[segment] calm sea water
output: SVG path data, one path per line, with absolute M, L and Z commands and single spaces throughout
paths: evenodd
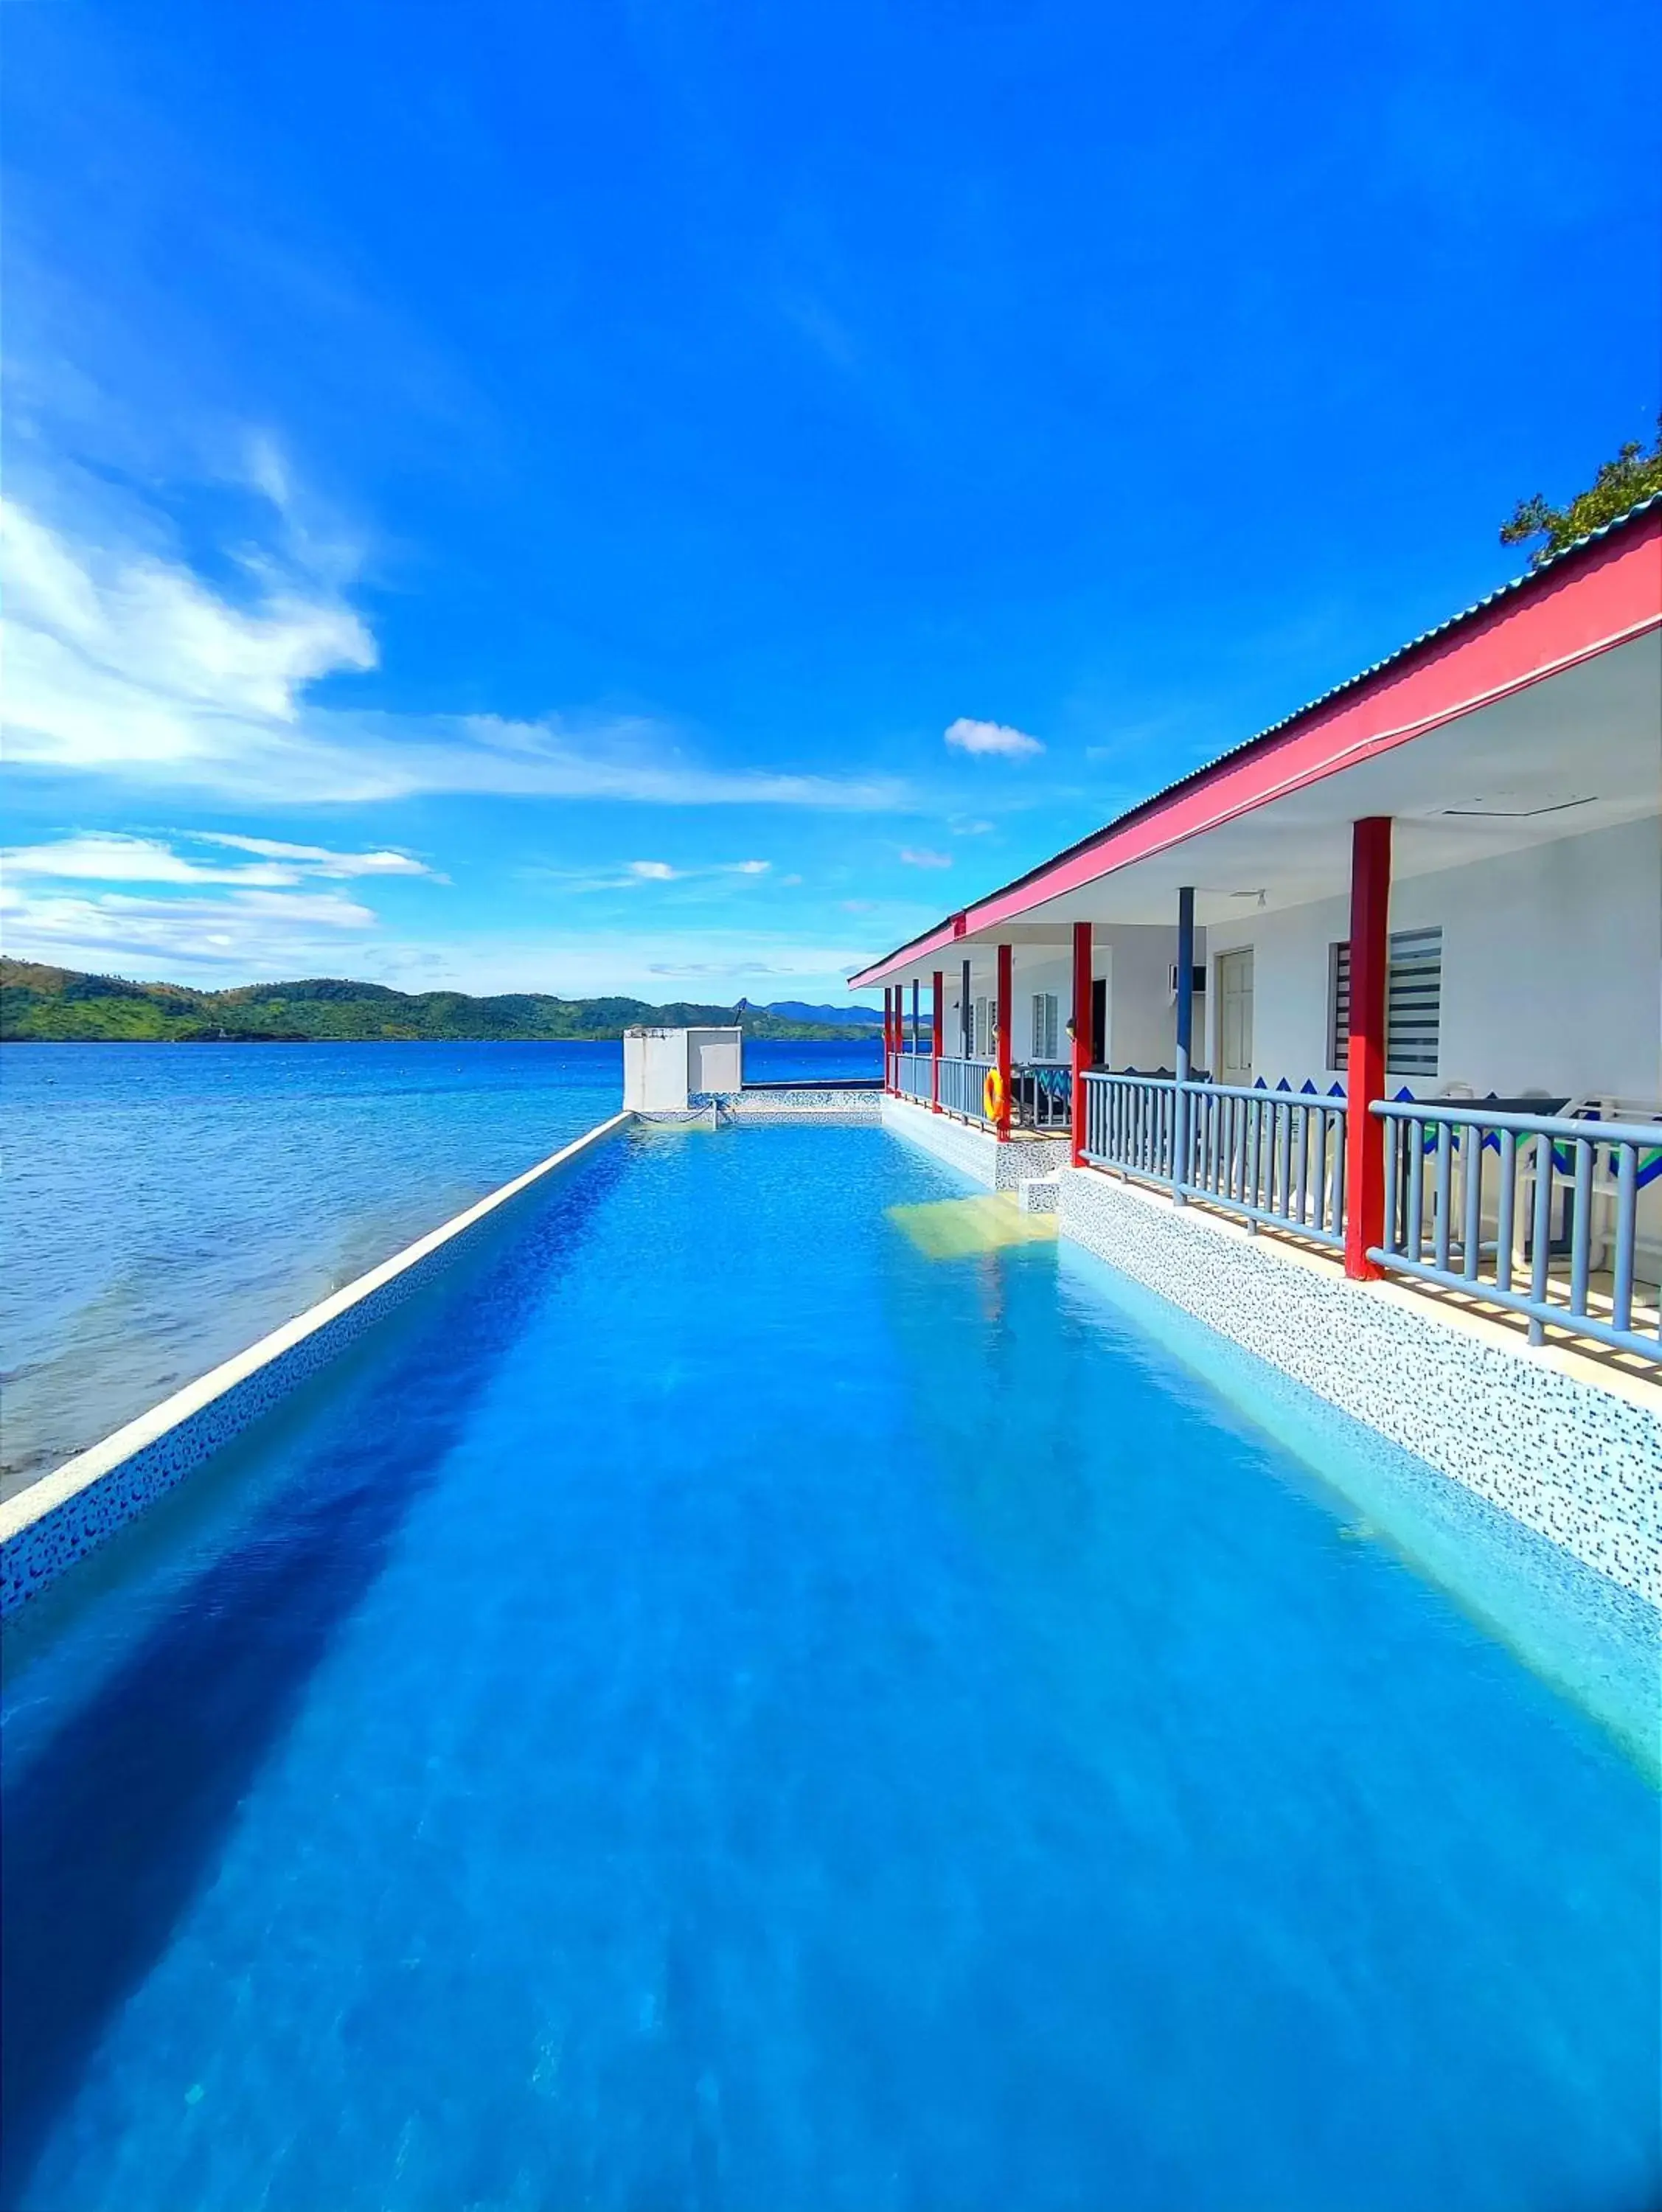
M 617 1109 L 622 1093 L 619 1045 L 387 1045 L 337 1046 L 7 1046 L 0 1054 L 0 1129 L 6 1157 L 0 1332 L 6 1410 L 0 1444 L 0 1495 L 50 1469 Z M 879 1073 L 881 1057 L 874 1045 L 751 1045 L 746 1067 L 754 1081 Z
M 878 1131 L 782 1128 L 629 1138 L 533 1200 L 462 1265 L 18 1620 L 8 1644 L 5 2205 L 22 2212 L 455 2212 L 455 2208 L 728 2208 L 741 2212 L 1643 2212 L 1659 2203 L 1658 1796 L 1611 1740 L 1404 1560 L 1329 1482 L 1193 1370 L 1200 1339 L 1150 1334 L 1095 1273 L 1038 1245 L 930 1261 L 886 1209 L 959 1188 Z

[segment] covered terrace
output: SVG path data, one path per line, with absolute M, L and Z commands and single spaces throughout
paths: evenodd
M 991 1130 L 1066 1133 L 1075 1168 L 1123 1176 L 1334 1252 L 1355 1278 L 1388 1273 L 1516 1316 L 1535 1341 L 1562 1332 L 1653 1368 L 1662 1358 L 1657 1293 L 1662 1249 L 1662 503 L 1656 500 L 852 977 L 886 990 L 886 1086 L 898 1097 Z

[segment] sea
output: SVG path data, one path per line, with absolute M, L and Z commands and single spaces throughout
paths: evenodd
M 623 1085 L 620 1043 L 423 1043 L 324 1045 L 7 1044 L 0 1053 L 0 1139 L 3 1139 L 6 1201 L 0 1225 L 0 1497 L 14 1493 L 617 1110 Z M 745 1073 L 754 1083 L 878 1075 L 879 1044 L 849 1042 L 748 1043 Z

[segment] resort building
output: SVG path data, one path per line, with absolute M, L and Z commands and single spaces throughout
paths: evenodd
M 998 1187 L 1024 1184 L 1111 1259 L 1286 1363 L 1263 1318 L 1266 1285 L 1330 1277 L 1357 1290 L 1388 1277 L 1446 1332 L 1515 1334 L 1552 1365 L 1554 1346 L 1595 1355 L 1574 1370 L 1649 1397 L 1658 1372 L 1662 1215 L 1662 499 L 1656 498 L 851 977 L 886 994 L 886 1121 Z M 1313 1324 L 1307 1297 L 1283 1314 L 1282 1334 Z M 1306 1370 L 1346 1356 L 1334 1342 Z M 1182 1289 L 1198 1266 L 1208 1290 Z

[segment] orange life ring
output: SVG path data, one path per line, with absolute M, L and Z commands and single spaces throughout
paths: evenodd
M 989 1069 L 983 1083 L 983 1109 L 985 1120 L 997 1123 L 1001 1118 L 1005 1096 L 1004 1084 L 999 1070 L 995 1066 Z

